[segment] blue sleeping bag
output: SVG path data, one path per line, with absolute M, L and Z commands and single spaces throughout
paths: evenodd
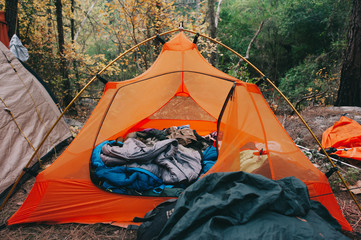
M 215 163 L 216 162 L 218 157 L 217 155 L 217 151 L 215 147 L 213 146 L 209 146 L 208 148 L 203 151 L 202 169 L 201 174 L 203 174 L 207 172 Z
M 100 156 L 102 148 L 105 144 L 123 144 L 115 141 L 105 141 L 98 145 L 93 151 L 91 158 L 91 164 L 94 169 L 95 176 L 99 179 L 101 183 L 100 187 L 108 191 L 117 193 L 126 194 L 134 194 L 134 191 L 140 193 L 144 191 L 153 189 L 154 191 L 161 190 L 165 187 L 162 180 L 152 173 L 146 170 L 139 168 L 130 168 L 125 166 L 121 166 L 107 167 L 101 159 Z

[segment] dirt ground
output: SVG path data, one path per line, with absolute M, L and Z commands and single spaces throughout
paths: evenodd
M 91 225 L 79 224 L 64 224 L 56 225 L 34 224 L 24 224 L 22 225 L 12 226 L 6 227 L 0 231 L 1 239 L 12 239 L 16 240 L 27 239 L 136 239 L 136 231 L 128 230 L 114 226 L 103 224 L 95 224 Z M 361 108 L 347 107 L 316 107 L 306 109 L 301 112 L 302 115 L 320 141 L 321 140 L 323 131 L 329 127 L 344 114 L 348 117 L 361 123 Z M 342 186 L 331 184 L 335 193 L 336 198 L 345 217 L 354 229 L 355 233 L 344 233 L 352 239 L 361 239 L 361 222 L 361 212 L 356 205 L 347 192 L 343 191 Z M 280 114 L 276 116 L 294 141 L 298 144 L 314 151 L 318 148 L 317 144 L 303 124 L 296 115 Z M 0 218 L 1 224 L 4 224 L 9 217 L 20 207 L 30 190 L 35 180 L 33 177 L 23 185 L 20 190 L 15 193 L 0 213 Z M 72 126 L 72 131 L 77 132 L 81 128 L 83 120 L 87 114 L 84 109 L 84 114 L 76 120 L 69 121 Z M 361 163 L 357 161 L 347 161 L 347 163 L 361 168 Z M 339 166 L 343 172 L 347 173 L 349 167 Z M 359 204 L 361 201 L 361 194 L 356 195 Z
M 323 132 L 330 127 L 343 116 L 343 115 L 356 121 L 361 124 L 361 107 L 314 107 L 302 110 L 301 115 L 310 128 L 318 139 L 321 141 Z M 361 239 L 361 212 L 349 194 L 341 184 L 335 173 L 329 179 L 331 185 L 342 212 L 354 230 L 354 233 L 350 233 L 346 232 L 345 234 L 352 239 Z M 299 145 L 310 149 L 312 153 L 317 152 L 319 147 L 316 141 L 296 114 L 291 115 L 281 114 L 277 116 L 279 120 L 293 140 Z M 337 165 L 341 174 L 347 179 L 347 175 L 351 170 L 357 173 L 357 178 L 360 179 L 361 171 L 344 165 Z M 356 160 L 350 160 L 342 159 L 342 161 L 357 167 L 361 169 L 361 162 Z M 327 158 L 317 159 L 317 165 L 325 164 L 330 169 Z M 359 204 L 361 202 L 361 194 L 354 194 Z M 326 172 L 326 169 L 321 169 L 321 171 Z

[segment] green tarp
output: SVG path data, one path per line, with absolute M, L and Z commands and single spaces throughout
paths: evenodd
M 217 173 L 206 176 L 187 188 L 180 196 L 175 207 L 174 212 L 160 233 L 159 239 L 262 239 L 338 239 L 348 239 L 340 232 L 341 228 L 337 221 L 331 216 L 325 207 L 319 203 L 309 199 L 307 188 L 303 182 L 293 177 L 285 178 L 277 181 L 271 180 L 260 175 L 250 174 L 243 172 L 236 172 L 232 173 Z

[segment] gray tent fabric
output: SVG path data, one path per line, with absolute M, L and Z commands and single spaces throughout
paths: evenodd
M 10 51 L 19 59 L 24 62 L 28 60 L 29 58 L 28 50 L 25 48 L 16 34 L 14 34 L 11 39 L 9 45 Z
M 266 239 L 340 239 L 349 239 L 340 232 L 341 228 L 337 221 L 331 216 L 325 207 L 319 203 L 309 199 L 307 187 L 302 181 L 293 177 L 286 178 L 275 181 L 256 174 L 251 174 L 243 172 L 235 172 L 231 173 L 216 173 L 208 175 L 196 182 L 184 191 L 180 196 L 175 207 L 174 212 L 156 239 Z
M 52 125 L 61 114 L 58 108 L 42 85 L 31 73 L 27 71 L 16 57 L 0 42 L 0 143 L 0 150 L 1 154 L 0 165 L 0 193 L 13 184 L 15 180 L 20 174 L 34 152 Z M 45 155 L 57 145 L 71 136 L 70 130 L 62 118 L 54 129 L 38 152 L 40 158 Z M 36 156 L 30 166 L 37 162 Z

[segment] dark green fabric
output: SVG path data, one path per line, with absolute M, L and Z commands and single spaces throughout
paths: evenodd
M 179 196 L 184 190 L 184 188 L 168 188 L 166 187 L 158 193 L 157 193 L 152 190 L 148 190 L 143 192 L 142 195 L 145 196 L 165 197 L 179 197 Z
M 309 200 L 307 188 L 303 182 L 293 177 L 286 178 L 274 181 L 259 175 L 240 172 L 232 173 L 215 173 L 204 177 L 185 190 L 178 199 L 174 212 L 160 233 L 159 239 L 268 239 L 344 239 L 348 239 L 339 232 L 340 226 L 322 205 Z

